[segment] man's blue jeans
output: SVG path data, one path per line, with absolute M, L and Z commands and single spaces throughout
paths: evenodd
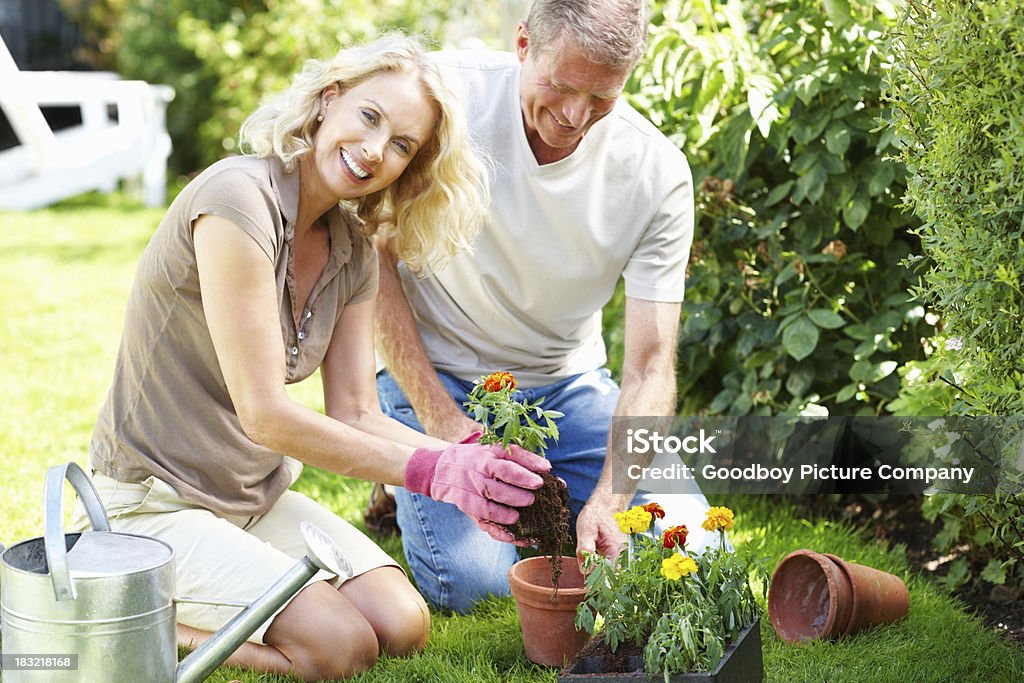
M 507 572 L 518 557 L 516 546 L 496 541 L 479 529 L 471 519 L 454 506 L 397 488 L 395 494 L 405 556 L 421 593 L 433 606 L 466 612 L 488 594 L 509 595 Z M 565 413 L 558 421 L 560 440 L 544 453 L 552 464 L 552 472 L 567 482 L 570 498 L 571 528 L 575 529 L 576 517 L 593 491 L 604 464 L 609 429 L 620 391 L 607 370 L 602 368 L 549 385 L 522 390 L 523 399 L 532 401 L 545 396 L 544 407 Z M 698 490 L 697 495 L 659 495 L 656 500 L 666 509 L 666 527 L 686 522 L 691 532 L 689 548 L 703 546 L 699 525 L 708 504 Z M 407 399 L 395 381 L 385 370 L 376 376 L 379 399 L 385 413 L 412 428 L 424 431 Z M 456 402 L 462 405 L 474 384 L 440 372 L 440 379 Z M 641 493 L 636 502 L 647 502 Z

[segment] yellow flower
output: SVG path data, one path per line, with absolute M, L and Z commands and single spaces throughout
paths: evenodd
M 626 534 L 636 533 L 640 533 L 645 531 L 649 528 L 653 518 L 652 514 L 640 506 L 635 506 L 624 512 L 615 513 L 614 517 L 621 531 Z
M 672 556 L 663 560 L 661 568 L 661 574 L 667 578 L 674 581 L 697 571 L 697 566 L 694 560 L 690 557 L 679 554 L 673 554 Z
M 707 512 L 705 521 L 701 524 L 706 531 L 713 531 L 718 529 L 731 530 L 734 524 L 733 513 L 729 508 L 712 506 Z

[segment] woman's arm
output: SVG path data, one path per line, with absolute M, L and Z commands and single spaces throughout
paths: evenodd
M 341 315 L 325 364 L 326 400 L 331 413 L 357 426 L 321 414 L 291 399 L 285 389 L 284 346 L 279 326 L 274 268 L 263 252 L 240 228 L 225 219 L 207 216 L 196 221 L 194 237 L 204 311 L 221 368 L 240 423 L 250 439 L 270 449 L 324 469 L 360 479 L 403 485 L 410 490 L 453 504 L 476 519 L 510 525 L 519 517 L 515 508 L 530 504 L 542 480 L 536 473 L 550 468 L 548 461 L 513 446 L 507 453 L 501 446 L 472 443 L 449 444 L 419 435 L 377 415 L 372 356 L 372 305 L 355 304 Z M 422 443 L 425 448 L 413 448 L 412 443 Z
M 345 307 L 335 329 L 321 371 L 327 415 L 362 431 L 413 447 L 441 448 L 446 442 L 422 434 L 385 415 L 381 409 L 376 388 L 373 327 L 377 300 L 372 299 Z
M 317 412 L 292 399 L 285 390 L 285 352 L 278 315 L 278 301 L 273 264 L 255 242 L 231 221 L 215 216 L 201 216 L 194 225 L 194 240 L 205 316 L 230 396 L 244 431 L 254 442 L 309 464 L 348 476 L 388 483 L 403 484 L 405 468 L 413 448 L 362 431 Z M 340 323 L 344 337 L 358 337 L 348 324 Z M 364 372 L 372 373 L 373 360 L 365 361 L 365 349 L 356 352 L 369 366 Z M 343 374 L 357 376 L 351 364 Z M 332 389 L 333 402 L 342 389 Z M 336 357 L 342 354 L 336 349 L 331 354 Z M 366 313 L 352 316 L 364 318 Z M 329 364 L 340 365 L 336 359 Z

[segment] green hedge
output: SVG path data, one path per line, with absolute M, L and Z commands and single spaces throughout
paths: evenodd
M 1024 17 L 1016 0 L 936 1 L 908 1 L 891 46 L 897 58 L 889 84 L 893 128 L 904 142 L 902 157 L 910 171 L 905 201 L 922 220 L 918 232 L 929 260 L 918 293 L 940 311 L 945 323 L 944 344 L 939 344 L 901 400 L 957 414 L 1002 416 L 1009 421 L 1024 414 L 1024 334 L 1024 291 L 1024 169 Z M 978 576 L 993 583 L 1022 583 L 1024 574 L 1024 497 L 1017 495 L 984 496 L 936 496 L 928 501 L 927 512 L 944 523 L 936 543 L 942 548 L 963 547 L 945 580 L 955 586 Z
M 990 414 L 1021 414 L 1024 410 L 1024 291 L 1024 169 L 1024 17 L 1017 2 L 1010 0 L 959 3 L 942 0 L 926 5 L 911 1 L 893 46 L 900 58 L 892 77 L 893 126 L 905 143 L 903 158 L 912 172 L 906 195 L 908 205 L 924 220 L 919 231 L 931 263 L 919 292 L 943 312 L 948 335 L 957 339 L 957 356 L 950 355 L 950 363 L 959 365 L 966 391 L 962 396 L 965 410 Z

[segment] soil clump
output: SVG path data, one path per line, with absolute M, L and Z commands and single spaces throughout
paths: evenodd
M 551 556 L 552 569 L 552 585 L 557 591 L 558 583 L 562 570 L 561 563 L 562 549 L 570 539 L 570 532 L 567 487 L 561 479 L 549 473 L 542 473 L 543 484 L 540 489 L 536 490 L 534 504 L 520 509 L 520 517 L 516 523 L 505 527 L 517 540 L 527 542 L 537 547 L 538 554 Z

